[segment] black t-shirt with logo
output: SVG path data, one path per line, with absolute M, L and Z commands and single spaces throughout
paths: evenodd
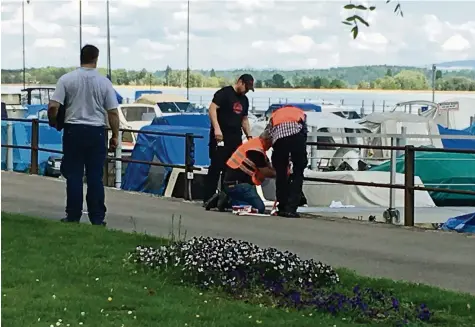
M 245 173 L 240 169 L 233 169 L 227 168 L 225 176 L 225 181 L 235 181 L 241 183 L 247 183 L 253 185 L 252 179 L 249 175 Z M 251 160 L 255 164 L 257 168 L 263 168 L 268 166 L 266 158 L 264 154 L 260 152 L 252 150 L 248 150 L 246 154 L 247 158 Z
M 217 119 L 222 132 L 225 145 L 226 141 L 227 137 L 229 141 L 240 140 L 242 137 L 242 121 L 243 117 L 248 116 L 249 105 L 249 101 L 246 95 L 241 95 L 237 94 L 232 86 L 226 86 L 219 90 L 215 93 L 212 102 L 216 104 L 219 107 L 217 111 Z M 210 140 L 214 138 L 214 130 L 211 126 L 210 135 Z

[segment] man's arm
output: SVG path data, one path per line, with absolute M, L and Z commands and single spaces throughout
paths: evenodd
M 275 170 L 267 159 L 265 154 L 261 153 L 262 152 L 254 151 L 250 150 L 248 153 L 248 157 L 256 166 L 259 170 L 262 175 L 267 178 L 274 178 L 276 174 Z
M 112 131 L 112 137 L 117 139 L 119 132 L 120 122 L 118 112 L 118 103 L 116 94 L 112 85 L 108 80 L 109 84 L 107 90 L 105 99 L 104 108 L 107 112 L 108 117 L 109 125 Z
M 211 103 L 209 107 L 209 115 L 210 121 L 212 126 L 215 131 L 220 130 L 220 128 L 217 117 L 217 111 L 219 108 L 219 107 L 216 103 L 212 102 Z
M 246 96 L 246 104 L 243 109 L 242 127 L 242 129 L 247 138 L 249 139 L 251 135 L 251 131 L 248 117 L 249 105 L 249 101 Z
M 222 90 L 218 90 L 214 95 L 213 99 L 209 107 L 209 115 L 211 123 L 212 126 L 215 131 L 220 131 L 220 128 L 219 123 L 217 117 L 217 111 L 222 103 L 223 94 Z
M 247 138 L 249 138 L 251 135 L 251 130 L 249 121 L 248 116 L 244 116 L 242 120 L 242 129 Z
M 56 126 L 56 119 L 60 105 L 65 105 L 66 91 L 65 85 L 63 79 L 60 78 L 57 83 L 54 93 L 49 102 L 47 111 L 49 124 L 52 128 Z

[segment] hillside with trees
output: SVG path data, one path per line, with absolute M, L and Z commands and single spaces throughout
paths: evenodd
M 255 84 L 256 88 L 300 88 L 323 89 L 343 89 L 347 88 L 360 89 L 405 90 L 426 90 L 432 88 L 432 70 L 413 67 L 391 66 L 383 66 L 370 66 L 342 67 L 327 69 L 303 70 L 296 70 L 290 71 L 276 70 L 191 70 L 190 75 L 190 87 L 208 87 L 215 88 L 230 84 L 242 73 L 251 73 L 256 80 Z M 117 69 L 112 71 L 112 81 L 115 85 L 162 86 L 186 87 L 186 70 L 175 70 L 168 66 L 162 71 L 149 72 L 145 68 L 140 71 Z M 475 91 L 475 70 L 444 71 L 439 69 L 436 73 L 436 89 L 448 91 Z M 45 68 L 30 68 L 26 70 L 26 84 L 35 85 L 55 84 L 58 78 L 75 68 L 43 67 Z M 1 84 L 22 84 L 22 70 L 1 70 Z M 105 69 L 99 68 L 100 72 L 106 76 Z

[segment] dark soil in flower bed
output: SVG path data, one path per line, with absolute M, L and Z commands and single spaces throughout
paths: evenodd
M 412 325 L 473 326 L 474 296 L 445 291 L 425 286 L 364 278 L 342 269 L 334 269 L 322 263 L 302 260 L 292 254 L 257 248 L 251 244 L 209 239 L 189 243 L 184 247 L 180 245 L 180 254 L 189 254 L 178 262 L 170 257 L 159 265 L 163 269 L 153 269 L 124 256 L 139 245 L 136 254 L 142 253 L 142 258 L 165 258 L 164 253 L 171 253 L 166 241 L 144 235 L 123 233 L 86 225 L 73 225 L 2 213 L 2 324 L 10 327 L 39 326 L 141 326 L 204 326 L 208 327 L 243 326 L 336 326 L 340 327 L 359 326 L 389 326 L 402 321 L 406 312 Z

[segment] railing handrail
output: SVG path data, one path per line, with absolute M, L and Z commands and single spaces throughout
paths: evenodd
M 127 132 L 143 134 L 156 135 L 167 136 L 182 137 L 186 137 L 188 133 L 180 133 L 164 132 L 152 131 L 136 130 L 132 129 L 120 128 L 119 131 L 123 132 Z M 201 135 L 191 134 L 193 139 L 202 139 L 205 138 Z M 105 128 L 109 131 L 112 130 L 109 128 Z
M 307 142 L 307 145 L 314 146 L 326 146 L 364 149 L 378 149 L 394 151 L 404 151 L 405 157 L 405 181 L 404 185 L 389 183 L 380 183 L 353 181 L 347 181 L 323 178 L 318 178 L 306 177 L 305 180 L 318 182 L 365 186 L 372 187 L 379 187 L 393 189 L 404 189 L 405 197 L 405 219 L 404 224 L 407 226 L 414 226 L 414 191 L 422 191 L 451 193 L 469 195 L 475 195 L 475 191 L 461 190 L 452 190 L 443 188 L 423 187 L 414 185 L 415 171 L 414 172 L 415 160 L 415 152 L 419 151 L 430 152 L 461 153 L 466 153 L 475 154 L 475 149 L 450 149 L 426 147 L 416 147 L 412 145 L 400 146 L 371 145 L 317 142 Z M 185 199 L 191 199 L 191 182 L 194 170 L 200 170 L 202 169 L 194 166 L 194 149 L 194 139 L 192 133 L 187 133 L 183 135 L 170 135 L 173 136 L 185 136 L 185 165 L 175 165 L 142 161 L 108 156 L 106 162 L 114 161 L 136 163 L 141 163 L 156 166 L 163 166 L 167 167 L 180 168 L 185 170 Z M 36 119 L 4 119 L 11 121 L 32 122 L 31 146 L 21 146 L 8 144 L 1 147 L 12 148 L 31 149 L 31 166 L 30 173 L 38 174 L 38 151 L 45 151 L 55 153 L 62 153 L 62 151 L 39 147 L 39 124 L 47 122 Z M 399 138 L 408 134 L 394 134 L 392 138 Z M 122 128 L 119 137 L 121 137 L 122 131 L 132 131 Z M 108 136 L 106 133 L 104 142 L 108 142 Z M 149 131 L 139 131 L 136 133 L 146 133 Z M 392 168 L 391 176 L 395 173 Z M 361 137 L 361 134 L 353 133 Z M 321 133 L 324 134 L 333 134 L 331 133 Z M 107 174 L 103 177 L 107 178 Z
M 120 162 L 141 163 L 149 165 L 185 169 L 185 191 L 184 198 L 191 201 L 191 186 L 193 178 L 193 171 L 202 169 L 194 166 L 195 159 L 194 150 L 194 138 L 203 138 L 203 136 L 190 133 L 175 133 L 133 130 L 138 133 L 146 133 L 150 134 L 180 137 L 185 137 L 185 161 L 184 165 L 178 165 L 129 159 L 125 159 L 121 157 L 122 150 L 120 145 L 116 150 L 116 157 L 112 157 L 106 156 L 105 165 L 104 181 L 107 186 L 108 178 L 108 163 L 112 161 Z M 30 150 L 30 174 L 38 174 L 39 170 L 38 153 L 41 151 L 62 154 L 64 153 L 59 150 L 44 148 L 39 146 L 39 124 L 49 122 L 44 120 L 40 120 L 36 118 L 31 119 L 17 118 L 8 118 L 4 121 L 23 122 L 30 122 L 32 130 L 31 135 L 30 146 L 26 146 L 9 144 L 1 144 L 2 147 L 10 149 L 26 149 Z M 13 124 L 7 124 L 7 138 L 12 137 L 13 128 Z M 122 135 L 123 131 L 132 131 L 127 129 L 119 129 L 119 146 L 122 142 Z M 104 141 L 107 147 L 109 139 L 108 133 L 104 133 Z M 14 154 L 11 152 L 6 155 L 10 158 Z M 12 138 L 6 142 L 12 141 Z M 116 168 L 118 167 L 116 163 Z
M 311 141 L 306 143 L 307 145 L 312 146 L 326 146 L 324 147 L 330 146 L 338 148 L 345 148 L 368 149 L 379 150 L 402 151 L 406 150 L 407 145 L 405 146 L 389 146 L 379 145 L 357 144 L 334 143 L 320 142 L 315 142 Z M 422 147 L 414 147 L 414 152 L 427 152 L 450 153 L 454 153 L 475 154 L 475 149 L 457 149 L 449 148 L 451 149 L 442 148 L 426 147 L 420 146 Z
M 475 135 L 440 135 L 430 134 L 432 135 L 424 134 L 391 134 L 369 133 L 365 132 L 359 133 L 348 133 L 326 132 L 311 132 L 306 135 L 309 137 L 315 136 L 334 137 L 334 136 L 339 137 L 367 138 L 369 137 L 374 138 L 389 138 L 412 139 L 418 138 L 427 139 L 464 139 L 475 140 Z
M 153 135 L 171 136 L 178 137 L 186 137 L 188 133 L 175 133 L 169 132 L 149 131 L 137 130 L 124 128 L 120 128 L 119 131 L 126 132 L 139 133 Z M 25 118 L 4 118 L 6 119 L 2 119 L 2 121 L 23 122 L 27 122 L 33 123 L 31 122 L 36 121 L 40 124 L 49 124 L 49 120 L 42 120 L 34 118 L 29 119 Z M 202 135 L 191 134 L 194 139 L 203 139 Z M 112 129 L 109 127 L 105 127 L 106 130 L 110 131 Z

